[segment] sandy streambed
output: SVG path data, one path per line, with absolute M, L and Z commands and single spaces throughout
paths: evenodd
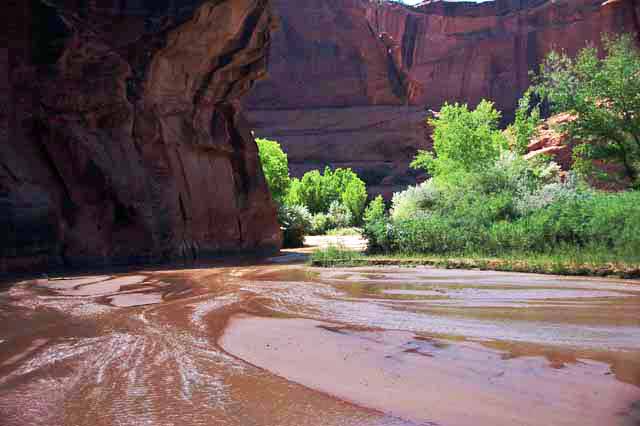
M 317 390 L 421 424 L 425 422 L 441 425 L 594 425 L 636 424 L 639 413 L 632 408 L 639 395 L 637 387 L 616 380 L 607 364 L 586 359 L 558 368 L 551 368 L 546 360 L 540 357 L 505 358 L 501 352 L 468 342 L 451 343 L 441 339 L 430 339 L 399 331 L 362 331 L 336 328 L 331 324 L 311 320 L 271 319 L 241 316 L 234 320 L 222 339 L 222 347 L 242 359 L 285 378 Z
M 207 266 L 189 270 L 135 271 L 125 274 L 64 277 L 60 280 L 39 279 L 13 283 L 0 292 L 0 417 L 3 425 L 281 425 L 285 426 L 536 425 L 640 425 L 640 285 L 636 282 L 565 278 L 472 271 L 446 271 L 428 268 L 368 268 L 337 270 L 316 270 L 294 265 L 246 263 Z

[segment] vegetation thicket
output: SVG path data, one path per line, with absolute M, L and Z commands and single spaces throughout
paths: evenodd
M 604 57 L 600 59 L 596 47 L 590 46 L 582 49 L 574 59 L 563 53 L 551 52 L 542 66 L 534 88 L 539 97 L 548 101 L 555 112 L 571 112 L 576 118 L 566 123 L 561 130 L 567 133 L 575 139 L 586 141 L 576 149 L 574 169 L 580 173 L 593 175 L 598 178 L 611 179 L 611 173 L 602 173 L 594 164 L 594 160 L 617 164 L 621 167 L 622 177 L 630 180 L 637 188 L 639 184 L 640 162 L 640 52 L 636 46 L 634 40 L 630 35 L 614 36 L 605 35 L 603 39 Z
M 291 180 L 289 174 L 288 158 L 280 146 L 278 142 L 270 140 L 257 138 L 256 142 L 258 146 L 259 156 L 267 184 L 271 192 L 272 197 L 276 202 L 281 203 L 288 191 L 291 184 Z
M 551 52 L 533 79 L 534 83 L 519 102 L 514 121 L 505 131 L 500 129 L 501 114 L 489 100 L 483 100 L 474 109 L 465 104 L 445 104 L 437 115 L 428 120 L 433 129 L 433 152 L 418 151 L 411 167 L 426 170 L 431 177 L 427 181 L 395 194 L 389 210 L 380 196 L 366 206 L 367 192 L 364 184 L 352 170 L 342 169 L 307 172 L 301 179 L 289 179 L 286 157 L 275 142 L 259 142 L 266 178 L 279 203 L 286 244 L 300 244 L 305 233 L 325 233 L 332 229 L 360 225 L 369 243 L 368 252 L 395 256 L 432 258 L 501 259 L 504 268 L 545 272 L 544 261 L 555 265 L 546 269 L 551 272 L 583 271 L 582 266 L 568 269 L 557 265 L 588 260 L 598 266 L 584 269 L 590 271 L 612 270 L 601 265 L 619 264 L 632 265 L 640 272 L 640 202 L 639 182 L 640 166 L 640 53 L 630 36 L 603 37 L 602 50 L 587 45 L 574 59 L 560 52 Z M 569 113 L 572 119 L 563 121 L 558 130 L 577 141 L 572 169 L 565 172 L 547 156 L 525 154 L 541 123 L 542 105 L 552 111 Z M 335 248 L 315 253 L 312 260 L 321 264 L 361 264 L 367 258 Z M 620 192 L 603 192 L 588 186 L 594 177 L 618 180 L 630 189 Z M 535 263 L 535 267 L 523 267 L 520 261 Z M 618 175 L 609 170 L 621 170 Z
M 315 170 L 305 173 L 301 179 L 290 179 L 287 155 L 283 151 L 278 142 L 264 139 L 257 139 L 260 158 L 267 183 L 279 208 L 279 220 L 283 233 L 285 247 L 297 247 L 303 244 L 304 236 L 310 234 L 317 235 L 338 229 L 344 229 L 361 224 L 368 196 L 365 184 L 352 170 L 340 168 L 333 170 L 327 166 L 323 172 Z
M 489 101 L 482 101 L 474 110 L 463 104 L 445 104 L 439 114 L 428 122 L 433 128 L 434 151 L 419 151 L 411 166 L 425 170 L 432 176 L 426 182 L 395 194 L 389 212 L 385 212 L 381 200 L 372 203 L 364 217 L 364 229 L 369 242 L 369 252 L 408 256 L 416 255 L 509 258 L 514 256 L 524 259 L 546 257 L 554 259 L 585 258 L 602 263 L 619 262 L 636 265 L 640 263 L 640 192 L 632 190 L 615 193 L 600 192 L 588 186 L 585 178 L 595 174 L 594 161 L 619 164 L 622 175 L 599 176 L 637 184 L 640 156 L 640 54 L 629 36 L 603 38 L 604 54 L 601 60 L 595 47 L 585 47 L 574 60 L 562 53 L 552 52 L 543 64 L 534 84 L 521 99 L 513 124 L 504 132 L 499 129 L 500 114 Z M 576 117 L 558 130 L 582 142 L 575 150 L 573 168 L 568 172 L 562 172 L 557 164 L 544 156 L 526 157 L 527 147 L 541 122 L 541 103 L 547 103 L 553 111 L 570 113 Z

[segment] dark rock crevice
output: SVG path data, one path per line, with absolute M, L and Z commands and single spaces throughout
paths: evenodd
M 411 69 L 413 66 L 414 59 L 419 26 L 415 16 L 408 14 L 405 20 L 405 28 L 402 40 L 402 58 L 407 69 Z

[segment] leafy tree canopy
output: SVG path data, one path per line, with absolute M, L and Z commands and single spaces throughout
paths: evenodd
M 439 179 L 446 179 L 457 174 L 476 171 L 481 169 L 498 158 L 501 151 L 507 147 L 507 140 L 498 127 L 501 116 L 500 112 L 495 109 L 492 102 L 484 100 L 474 110 L 470 110 L 466 104 L 445 104 L 436 118 L 430 119 L 429 123 L 434 129 L 433 136 L 435 157 L 431 152 L 420 150 L 411 165 L 414 168 L 424 169 Z
M 277 202 L 281 203 L 285 196 L 290 186 L 291 182 L 289 175 L 288 158 L 281 148 L 279 143 L 275 141 L 264 139 L 256 139 L 259 151 L 259 155 L 266 180 L 273 197 Z
M 572 112 L 576 119 L 564 125 L 561 130 L 568 132 L 572 137 L 588 142 L 576 148 L 574 169 L 588 174 L 595 173 L 592 160 L 600 160 L 620 164 L 623 170 L 623 176 L 629 178 L 637 184 L 640 165 L 640 51 L 629 34 L 619 36 L 607 36 L 603 38 L 604 56 L 600 59 L 597 48 L 589 46 L 581 50 L 575 59 L 556 51 L 550 53 L 541 67 L 534 89 L 541 97 L 549 102 L 555 112 Z
M 290 204 L 299 204 L 307 206 L 310 211 L 315 214 L 328 212 L 329 208 L 334 201 L 339 201 L 350 211 L 357 223 L 361 218 L 367 198 L 365 183 L 350 169 L 343 169 L 339 168 L 334 171 L 327 166 L 322 174 L 318 169 L 308 172 L 300 179 L 293 179 L 286 202 Z

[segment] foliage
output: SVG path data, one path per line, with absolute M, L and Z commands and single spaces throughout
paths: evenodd
M 420 151 L 411 164 L 413 168 L 424 169 L 438 179 L 448 179 L 460 173 L 465 173 L 477 171 L 494 161 L 508 144 L 505 136 L 498 128 L 501 115 L 494 107 L 492 102 L 484 100 L 471 112 L 466 104 L 444 104 L 437 118 L 430 119 L 429 124 L 434 128 L 433 135 L 435 157 L 431 152 Z
M 363 234 L 367 241 L 367 251 L 371 253 L 377 253 L 388 252 L 392 250 L 392 241 L 393 233 L 392 235 L 393 227 L 386 216 L 383 219 L 370 222 L 365 225 Z
M 273 198 L 278 202 L 281 203 L 285 196 L 289 188 L 290 184 L 288 161 L 287 155 L 282 150 L 278 142 L 265 139 L 255 139 L 258 146 L 260 159 L 265 177 Z
M 545 253 L 563 245 L 578 248 L 598 247 L 602 250 L 610 250 L 621 253 L 640 253 L 640 192 L 612 194 L 572 191 L 565 188 L 561 191 L 563 195 L 537 209 L 529 209 L 525 215 L 514 215 L 511 204 L 513 199 L 503 194 L 486 199 L 484 203 L 474 201 L 465 203 L 453 211 L 439 211 L 431 215 L 393 221 L 391 237 L 391 250 L 407 253 L 456 253 L 473 252 L 494 255 L 518 251 Z
M 367 196 L 365 184 L 351 169 L 343 169 L 339 168 L 334 171 L 327 167 L 322 174 L 317 170 L 306 172 L 301 180 L 296 179 L 292 181 L 289 193 L 287 197 L 287 204 L 301 204 L 307 206 L 310 211 L 315 214 L 328 212 L 332 203 L 336 201 L 340 202 L 348 208 L 355 222 L 360 222 Z
M 384 201 L 381 195 L 379 195 L 371 201 L 365 210 L 363 217 L 364 224 L 366 225 L 375 222 L 380 221 L 385 219 L 385 206 Z
M 320 235 L 329 234 L 331 230 L 349 228 L 353 223 L 353 217 L 350 210 L 345 206 L 336 200 L 331 205 L 328 213 L 318 213 L 312 216 L 311 222 L 310 235 Z
M 310 235 L 322 235 L 326 234 L 331 227 L 331 222 L 328 214 L 322 213 L 318 213 L 313 215 L 311 220 Z
M 583 173 L 594 174 L 593 160 L 602 160 L 622 165 L 624 177 L 629 178 L 637 184 L 640 170 L 640 90 L 640 50 L 635 46 L 633 38 L 629 35 L 605 36 L 603 40 L 605 57 L 599 60 L 597 48 L 589 46 L 581 50 L 575 59 L 556 51 L 550 53 L 541 67 L 539 75 L 536 79 L 535 92 L 550 103 L 554 111 L 566 111 L 575 114 L 575 120 L 565 124 L 560 128 L 573 137 L 588 142 L 574 151 L 576 163 L 575 168 Z
M 350 211 L 352 218 L 352 222 L 355 224 L 360 224 L 368 196 L 364 182 L 358 178 L 348 181 L 341 195 L 342 204 Z
M 353 223 L 353 216 L 351 212 L 348 207 L 341 203 L 337 199 L 331 203 L 328 213 L 329 223 L 331 229 L 340 228 L 345 228 L 351 226 Z
M 435 186 L 435 181 L 430 179 L 417 186 L 411 186 L 404 191 L 393 194 L 392 203 L 391 215 L 394 220 L 406 219 L 414 217 L 420 213 L 430 209 L 438 196 L 438 191 Z
M 314 266 L 330 267 L 337 266 L 356 266 L 364 262 L 364 258 L 362 254 L 353 250 L 349 250 L 341 246 L 328 246 L 328 247 L 315 250 L 311 255 L 309 262 Z
M 391 218 L 388 222 L 365 227 L 365 232 L 375 250 L 399 253 L 425 253 L 439 255 L 455 253 L 481 253 L 493 256 L 516 252 L 547 253 L 559 247 L 571 247 L 575 250 L 604 250 L 621 255 L 640 252 L 640 191 L 612 194 L 597 192 L 587 187 L 572 174 L 561 176 L 558 165 L 543 158 L 526 159 L 512 152 L 503 152 L 498 159 L 473 172 L 458 173 L 455 181 L 434 179 L 394 195 Z
M 532 138 L 536 136 L 538 126 L 541 124 L 541 113 L 539 104 L 532 106 L 532 93 L 529 89 L 519 101 L 515 116 L 514 123 L 508 128 L 508 132 L 513 137 L 512 150 L 518 154 L 522 155 L 526 153 L 529 144 Z
M 311 216 L 307 208 L 301 205 L 280 205 L 278 211 L 278 218 L 283 234 L 283 243 L 284 247 L 289 248 L 301 247 L 304 243 L 304 236 L 308 234 L 311 226 Z
M 388 218 L 383 198 L 379 195 L 369 203 L 364 213 L 364 227 L 363 232 L 364 236 L 368 241 L 368 252 L 378 252 L 387 251 L 389 248 L 389 227 Z

